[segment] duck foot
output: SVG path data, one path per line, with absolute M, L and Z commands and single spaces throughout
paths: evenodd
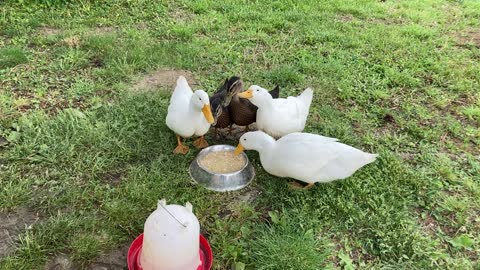
M 189 149 L 188 147 L 182 144 L 181 138 L 178 134 L 177 136 L 177 141 L 178 145 L 177 146 L 173 151 L 174 154 L 180 154 L 184 155 L 188 153 Z
M 288 183 L 290 187 L 290 188 L 295 189 L 303 189 L 304 186 L 298 182 L 296 181 L 292 181 Z
M 312 189 L 310 188 L 314 187 L 315 183 L 310 183 L 308 184 L 302 188 L 306 190 L 307 189 Z
M 194 141 L 193 144 L 197 149 L 201 149 L 209 146 L 208 142 L 205 140 L 204 136 L 201 136 L 201 137 Z
M 310 183 L 306 185 L 304 185 L 296 181 L 291 181 L 293 182 L 289 182 L 290 187 L 293 189 L 301 189 L 306 190 L 312 188 L 314 185 L 314 183 Z

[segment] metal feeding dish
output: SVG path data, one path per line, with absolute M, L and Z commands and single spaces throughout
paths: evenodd
M 228 145 L 213 145 L 202 150 L 192 162 L 189 168 L 189 172 L 192 180 L 210 190 L 221 192 L 232 191 L 238 190 L 247 186 L 255 177 L 255 171 L 246 154 L 242 152 L 241 155 L 245 161 L 245 163 L 242 168 L 236 171 L 228 173 L 217 173 L 210 171 L 202 166 L 200 162 L 206 155 L 212 152 L 225 151 L 234 151 L 235 147 Z

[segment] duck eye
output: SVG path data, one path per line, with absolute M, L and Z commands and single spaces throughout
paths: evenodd
M 259 92 L 259 89 L 255 90 L 258 92 Z
M 203 99 L 199 98 L 200 101 Z
M 246 138 L 242 139 L 245 141 L 246 141 Z

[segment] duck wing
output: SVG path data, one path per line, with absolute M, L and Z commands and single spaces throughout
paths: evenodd
M 283 137 L 277 141 L 278 145 L 276 156 L 279 160 L 279 166 L 288 167 L 288 171 L 283 172 L 287 175 L 295 174 L 296 178 L 305 180 L 327 182 L 339 179 L 343 179 L 350 176 L 363 166 L 374 161 L 377 155 L 364 152 L 351 146 L 340 143 L 334 138 L 326 137 L 312 134 L 300 133 L 293 133 Z
M 282 175 L 293 177 L 299 179 L 306 179 L 311 178 L 312 173 L 321 169 L 339 157 L 339 151 L 330 145 L 336 144 L 336 139 L 322 136 L 317 137 L 313 134 L 297 133 L 291 133 L 277 140 L 275 147 L 275 162 L 278 168 L 283 171 Z
M 301 141 L 314 144 L 325 143 L 336 142 L 339 140 L 336 138 L 328 137 L 314 134 L 297 132 L 294 132 L 282 137 L 282 138 L 277 141 L 281 141 L 282 143 L 289 144 L 299 142 Z
M 228 107 L 221 107 L 221 109 L 215 117 L 216 120 L 215 121 L 214 127 L 217 128 L 225 128 L 230 126 L 233 124 L 230 115 L 231 117 L 231 114 Z
M 231 118 L 236 125 L 243 126 L 248 126 L 256 121 L 256 113 L 258 109 L 255 105 L 252 104 L 249 100 L 245 99 L 241 99 L 237 97 L 234 97 L 228 106 L 230 109 L 231 114 Z

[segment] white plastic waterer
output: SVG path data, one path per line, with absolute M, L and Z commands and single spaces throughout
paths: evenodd
M 200 228 L 198 220 L 192 211 L 192 206 L 189 202 L 185 206 L 175 205 L 167 205 L 165 199 L 161 199 L 158 203 L 157 209 L 147 218 L 144 227 L 143 245 L 140 260 L 141 265 L 144 270 L 196 270 L 200 263 L 199 250 L 199 242 Z

